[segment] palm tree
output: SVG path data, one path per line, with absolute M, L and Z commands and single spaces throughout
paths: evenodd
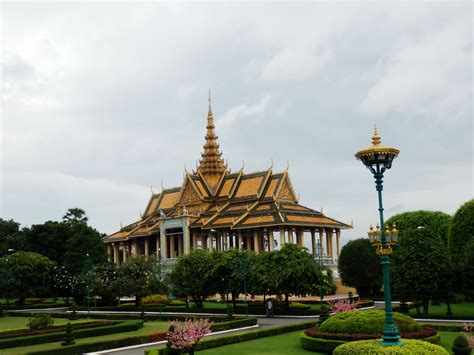
M 88 219 L 88 218 L 85 213 L 85 211 L 79 208 L 69 208 L 67 212 L 63 217 L 63 221 L 66 223 L 76 224 L 77 223 L 87 223 Z

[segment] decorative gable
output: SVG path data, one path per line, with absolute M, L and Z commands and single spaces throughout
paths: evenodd
M 201 199 L 198 193 L 189 178 L 186 178 L 185 186 L 184 187 L 182 191 L 180 201 L 179 203 L 182 205 L 190 205 L 198 203 L 202 202 L 201 201 Z
M 294 195 L 293 190 L 289 181 L 289 179 L 287 175 L 286 175 L 278 192 L 277 197 L 276 199 L 279 200 L 296 201 L 296 199 Z

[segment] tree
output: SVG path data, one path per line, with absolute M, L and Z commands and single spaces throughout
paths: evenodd
M 10 255 L 3 256 L 0 260 L 0 274 L 5 282 L 1 287 L 7 287 L 8 293 L 14 297 L 18 298 L 18 304 L 22 305 L 27 297 L 32 296 L 38 296 L 47 293 L 55 263 L 46 257 L 36 253 L 26 252 L 17 252 Z
M 264 302 L 266 295 L 278 293 L 279 291 L 277 278 L 275 274 L 276 267 L 275 262 L 277 252 L 266 253 L 252 254 L 250 258 L 251 265 L 250 286 L 252 293 L 262 295 L 264 296 Z
M 461 206 L 454 215 L 449 235 L 450 247 L 451 254 L 456 264 L 460 265 L 464 265 L 465 253 L 467 250 L 466 245 L 472 240 L 474 240 L 474 198 Z
M 231 295 L 233 306 L 236 307 L 236 300 L 239 294 L 245 292 L 244 288 L 243 277 L 247 277 L 250 275 L 241 275 L 246 271 L 242 268 L 246 267 L 242 263 L 242 259 L 247 257 L 246 252 L 240 251 L 237 249 L 230 249 L 222 252 L 213 254 L 213 263 L 214 267 L 215 283 L 217 291 L 222 295 Z M 251 267 L 248 263 L 247 268 Z
M 171 322 L 172 331 L 168 332 L 167 339 L 169 343 L 169 348 L 182 351 L 186 349 L 189 354 L 193 355 L 198 342 L 206 335 L 210 333 L 210 324 L 208 319 L 200 319 L 194 320 L 188 319 L 182 322 L 176 320 Z
M 390 217 L 385 223 L 391 227 L 395 223 L 399 232 L 400 240 L 404 237 L 405 233 L 412 229 L 416 229 L 420 227 L 426 228 L 432 232 L 434 236 L 441 238 L 445 246 L 448 246 L 448 236 L 452 218 L 450 215 L 440 211 L 430 211 L 420 210 L 418 211 L 413 211 L 401 213 Z
M 215 283 L 216 279 L 220 279 L 220 275 L 216 277 L 216 269 L 213 264 L 214 259 L 210 253 L 204 250 L 197 249 L 188 254 L 180 257 L 174 266 L 169 276 L 169 281 L 173 294 L 184 297 L 191 297 L 197 308 L 202 308 L 204 300 L 218 291 Z
M 466 250 L 462 272 L 462 278 L 465 300 L 474 301 L 474 238 L 466 246 Z
M 293 244 L 286 244 L 278 251 L 274 252 L 274 269 L 268 277 L 275 279 L 275 289 L 276 293 L 285 295 L 285 304 L 288 309 L 289 305 L 289 295 L 298 295 L 298 296 L 315 293 L 320 282 L 323 284 L 323 288 L 328 287 L 327 283 L 332 281 L 332 276 L 329 270 L 325 270 L 326 276 L 323 272 L 323 269 L 307 251 L 307 250 Z
M 72 235 L 69 238 L 65 247 L 64 258 L 64 265 L 68 271 L 74 274 L 80 273 L 84 267 L 87 258 L 89 258 L 92 265 L 102 264 L 107 262 L 107 256 L 106 247 L 99 232 L 83 223 L 77 223 L 77 224 L 70 226 Z
M 422 302 L 424 314 L 428 313 L 429 300 L 437 293 L 446 293 L 445 284 L 445 280 L 446 270 L 449 270 L 449 256 L 446 248 L 441 240 L 435 236 L 431 230 L 426 228 L 408 230 L 401 239 L 398 246 L 393 253 L 392 262 L 393 260 L 393 282 L 394 290 L 402 302 L 413 301 Z
M 85 211 L 79 208 L 69 208 L 67 212 L 63 217 L 63 221 L 66 223 L 71 224 L 83 223 L 87 223 L 88 219 L 86 215 Z
M 341 279 L 343 284 L 357 289 L 359 296 L 364 297 L 368 297 L 372 296 L 379 291 L 383 283 L 382 274 L 382 270 L 379 257 L 375 252 L 374 248 L 370 243 L 368 239 L 362 238 L 350 241 L 341 249 L 338 265 Z
M 0 256 L 6 255 L 10 251 L 29 251 L 29 245 L 27 240 L 24 234 L 20 229 L 20 224 L 12 219 L 6 220 L 0 218 Z
M 55 266 L 53 274 L 53 283 L 56 296 L 62 297 L 67 307 L 69 304 L 70 297 L 72 297 L 75 286 L 76 281 L 73 275 L 67 271 L 67 269 L 63 266 Z
M 142 256 L 136 256 L 128 259 L 121 265 L 118 271 L 118 276 L 114 284 L 114 286 L 120 295 L 134 294 L 135 298 L 135 305 L 138 306 L 141 304 L 141 298 L 150 293 L 152 288 L 160 277 L 160 271 L 155 261 Z

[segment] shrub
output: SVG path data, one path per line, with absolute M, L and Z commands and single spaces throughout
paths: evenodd
M 337 333 L 382 333 L 383 327 L 385 323 L 385 314 L 383 310 L 371 310 L 373 311 L 355 312 L 344 312 L 336 315 L 324 321 L 319 328 L 322 332 Z M 408 316 L 395 312 L 393 315 L 395 324 L 397 325 L 402 333 L 418 331 L 422 328 L 415 320 Z
M 291 302 L 289 306 L 290 309 L 310 309 L 311 307 L 307 305 L 297 302 Z
M 46 329 L 52 327 L 54 323 L 54 320 L 51 315 L 52 314 L 42 313 L 34 316 L 34 318 L 30 319 L 28 325 L 29 329 L 32 330 L 37 330 Z
M 333 352 L 334 355 L 356 354 L 389 354 L 393 355 L 404 354 L 437 354 L 435 355 L 449 354 L 445 349 L 438 345 L 431 344 L 424 341 L 404 339 L 402 339 L 403 345 L 401 346 L 380 346 L 381 340 L 365 340 L 347 343 L 339 346 Z
M 455 355 L 467 355 L 471 354 L 472 350 L 469 345 L 469 344 L 468 340 L 464 334 L 460 334 L 462 335 L 457 336 L 454 341 L 453 343 L 452 350 Z
M 146 305 L 151 304 L 167 304 L 170 302 L 168 296 L 164 295 L 154 294 L 142 298 L 142 304 Z

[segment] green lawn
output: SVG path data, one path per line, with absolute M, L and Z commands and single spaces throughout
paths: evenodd
M 452 304 L 451 306 L 454 320 L 457 316 L 472 317 L 474 320 L 474 302 L 461 302 L 463 303 Z M 438 316 L 446 316 L 447 308 L 446 304 L 442 304 L 437 306 L 429 305 L 429 315 Z M 415 309 L 411 309 L 409 315 L 416 318 L 417 314 Z
M 0 332 L 4 331 L 22 329 L 26 329 L 29 321 L 29 317 L 2 317 L 0 320 Z M 65 324 L 71 320 L 64 318 L 54 318 L 54 325 L 61 325 Z M 79 319 L 70 322 L 73 323 L 80 323 L 87 322 L 96 321 L 98 320 L 84 319 Z
M 126 332 L 87 338 L 80 339 L 76 339 L 76 344 L 84 344 L 104 340 L 121 339 L 130 337 L 134 336 L 147 335 L 158 331 L 167 330 L 169 327 L 169 322 L 145 322 L 144 327 L 136 331 Z M 6 349 L 0 350 L 1 355 L 12 355 L 23 354 L 34 351 L 43 350 L 49 350 L 53 349 L 62 348 L 59 342 L 55 343 L 40 344 L 29 346 Z
M 320 354 L 302 349 L 299 342 L 301 331 L 293 332 L 276 336 L 263 338 L 217 348 L 200 351 L 198 353 L 204 355 L 219 354 L 234 355 L 249 354 L 265 355 L 294 354 L 311 354 L 315 355 Z M 461 333 L 455 332 L 440 332 L 441 334 L 442 346 L 451 353 L 451 347 L 455 337 Z

